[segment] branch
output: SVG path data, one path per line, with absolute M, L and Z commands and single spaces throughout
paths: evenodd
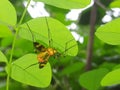
M 88 43 L 87 50 L 87 57 L 86 70 L 87 71 L 91 69 L 92 58 L 93 50 L 94 36 L 95 24 L 96 20 L 96 16 L 97 12 L 96 14 L 97 8 L 97 6 L 95 2 L 94 1 L 94 5 L 92 7 L 90 17 L 90 30 Z M 97 0 L 93 0 L 95 1 Z

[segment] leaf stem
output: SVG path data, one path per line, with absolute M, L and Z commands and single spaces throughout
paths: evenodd
M 8 66 L 8 72 L 6 85 L 6 90 L 9 90 L 9 84 L 11 71 L 11 66 L 13 54 L 15 45 L 16 39 L 18 32 L 16 32 L 13 40 L 11 52 L 9 61 Z M 18 31 L 18 30 L 17 29 L 17 31 Z
M 12 46 L 10 57 L 9 61 L 7 67 L 8 65 L 7 69 L 8 67 L 8 72 L 6 73 L 8 73 L 7 77 L 6 86 L 6 90 L 9 90 L 10 77 L 11 73 L 11 68 L 12 64 L 11 66 L 12 62 L 13 54 L 15 46 L 16 40 L 19 30 L 19 25 L 21 24 L 26 13 L 26 12 L 31 0 L 28 0 L 27 6 L 26 6 L 24 10 L 21 18 L 17 26 L 15 27 L 17 28 L 14 28 L 16 31 L 13 41 Z
M 31 1 L 32 0 L 28 0 L 27 6 L 26 6 L 24 10 L 21 18 L 18 24 L 18 27 L 22 22 L 26 13 L 28 7 Z

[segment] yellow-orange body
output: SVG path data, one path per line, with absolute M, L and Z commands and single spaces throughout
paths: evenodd
M 44 48 L 44 50 L 40 52 L 37 56 L 37 57 L 39 64 L 39 68 L 41 68 L 45 66 L 45 65 L 48 61 L 48 59 L 56 53 L 56 50 L 52 48 Z

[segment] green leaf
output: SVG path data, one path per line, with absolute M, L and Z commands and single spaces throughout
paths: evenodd
M 101 83 L 102 86 L 109 86 L 117 84 L 120 84 L 120 69 L 116 69 L 116 70 L 110 72 L 106 75 L 105 76 L 102 80 Z
M 6 37 L 2 38 L 1 43 L 2 48 L 3 47 L 7 47 L 11 45 L 13 40 L 13 36 L 11 37 Z
M 90 4 L 91 0 L 68 0 L 70 1 L 66 0 L 34 0 L 37 1 L 44 2 L 44 3 L 55 6 L 60 8 L 69 9 L 76 9 L 83 8 Z
M 120 18 L 113 20 L 110 22 L 106 24 L 101 26 L 97 29 L 96 33 L 95 33 L 98 38 L 105 42 L 109 44 L 116 45 L 120 45 L 120 27 L 119 22 L 120 24 Z
M 33 19 L 22 25 L 21 26 L 20 30 L 19 31 L 19 35 L 23 38 L 28 39 L 26 40 L 31 40 L 33 43 L 33 38 L 34 40 L 35 41 L 40 42 L 42 44 L 47 47 L 51 47 L 56 49 L 58 52 L 63 53 L 65 52 L 65 48 L 66 50 L 66 55 L 74 56 L 77 55 L 78 50 L 77 43 L 72 35 L 68 29 L 60 22 L 52 18 L 48 17 L 47 16 L 48 27 L 47 25 L 45 17 L 41 17 L 43 18 L 39 18 Z M 51 40 L 51 44 L 49 46 L 49 39 Z M 31 30 L 31 31 L 29 29 L 27 25 L 28 24 Z M 50 34 L 50 38 L 48 37 L 48 33 Z M 32 33 L 30 32 L 32 31 Z M 33 37 L 34 35 L 34 39 Z
M 104 75 L 108 73 L 108 71 L 109 70 L 105 69 L 100 68 L 102 69 L 98 69 L 90 71 L 89 71 L 81 75 L 79 79 L 80 85 L 81 85 L 87 89 L 88 90 L 98 90 L 99 86 L 100 88 L 100 83 L 101 79 L 105 76 Z
M 105 68 L 109 70 L 111 70 L 117 65 L 115 63 L 106 62 L 102 63 L 99 67 L 101 68 Z
M 120 0 L 114 0 L 110 5 L 111 8 L 119 8 L 120 6 Z
M 44 88 L 42 87 L 46 87 L 50 84 L 51 78 L 51 68 L 49 63 L 46 64 L 45 67 L 44 67 L 41 69 L 39 69 L 39 64 L 34 65 L 28 68 L 27 67 L 30 65 L 37 63 L 37 55 L 35 54 L 28 54 L 26 55 L 25 55 L 17 60 L 13 62 L 12 67 L 11 77 L 15 80 L 17 80 L 17 81 L 33 86 L 40 87 Z M 25 69 L 26 67 L 28 69 Z
M 15 9 L 12 5 L 8 0 L 4 0 L 0 1 L 0 37 L 7 37 L 12 35 L 12 34 L 9 28 L 8 27 L 8 26 L 12 26 L 15 25 L 17 20 L 16 13 Z
M 6 56 L 0 51 L 0 62 L 3 62 L 8 63 Z
M 79 71 L 84 67 L 84 64 L 80 62 L 76 62 L 78 63 L 75 63 L 71 65 L 70 65 L 61 71 L 63 72 L 59 73 L 62 75 L 74 73 L 74 72 Z
M 113 69 L 113 70 L 118 69 L 120 68 L 120 64 L 116 65 Z
M 0 38 L 3 37 L 7 37 L 12 36 L 12 32 L 10 30 L 7 26 L 3 25 L 0 24 Z
M 26 54 L 27 53 L 33 52 L 34 50 L 34 48 L 33 43 L 27 40 L 21 38 L 17 39 L 15 46 L 16 44 L 16 48 L 15 48 L 13 56 L 18 57 L 20 57 Z M 25 47 L 26 44 L 27 47 Z
M 4 24 L 7 25 L 5 24 L 10 25 L 15 25 L 17 20 L 17 19 L 16 15 L 17 17 L 15 9 L 11 3 L 7 0 L 3 0 L 1 1 L 0 2 L 0 24 Z

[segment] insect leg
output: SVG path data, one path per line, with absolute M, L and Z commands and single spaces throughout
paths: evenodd
M 66 44 L 65 44 L 65 50 L 64 50 L 64 54 L 66 54 L 67 51 L 70 49 L 70 48 L 68 48 L 68 45 L 71 41 L 73 41 L 74 39 L 72 39 L 66 42 Z M 72 47 L 71 48 L 72 48 Z
M 23 73 L 25 74 L 26 73 L 35 79 L 38 80 L 38 78 L 37 78 L 33 75 L 31 75 L 33 74 L 29 72 L 25 69 L 18 65 L 13 63 L 13 66 L 15 66 L 24 71 Z M 13 68 L 13 67 L 12 66 L 12 68 Z M 26 78 L 27 78 L 27 77 L 26 76 Z
M 33 64 L 32 64 L 25 68 L 23 69 L 25 70 L 32 66 L 39 64 L 38 62 Z

